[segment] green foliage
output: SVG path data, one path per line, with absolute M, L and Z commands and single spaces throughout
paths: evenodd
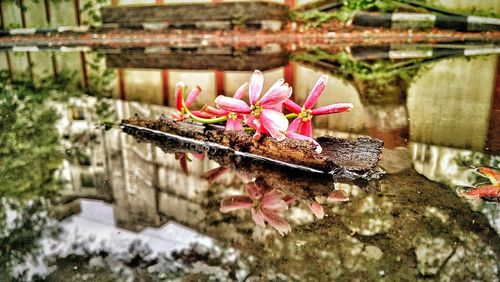
M 305 22 L 312 26 L 318 26 L 328 21 L 335 19 L 345 22 L 349 20 L 356 11 L 367 11 L 390 12 L 402 9 L 407 9 L 418 10 L 410 7 L 406 4 L 397 1 L 383 0 L 344 0 L 341 7 L 337 10 L 324 12 L 316 9 L 305 11 L 293 12 L 291 16 L 294 20 Z
M 42 80 L 39 85 L 35 85 L 29 78 L 21 78 L 11 79 L 7 72 L 0 72 L 0 198 L 11 197 L 21 200 L 32 199 L 38 197 L 52 195 L 58 188 L 58 184 L 53 176 L 63 160 L 63 154 L 60 148 L 60 137 L 55 127 L 59 117 L 55 109 L 49 102 L 55 100 L 64 101 L 75 95 L 67 86 L 68 80 L 60 78 L 53 80 Z
M 386 84 L 398 77 L 409 83 L 422 65 L 422 60 L 415 59 L 402 62 L 399 62 L 387 60 L 376 60 L 371 62 L 359 61 L 351 59 L 347 53 L 343 51 L 334 54 L 318 49 L 312 49 L 305 52 L 294 55 L 292 60 L 309 62 L 314 63 L 320 61 L 326 62 L 332 66 L 332 73 L 348 78 L 352 76 L 361 80 L 368 80 L 373 81 L 378 84 Z
M 81 10 L 82 15 L 85 15 L 88 19 L 83 21 L 84 26 L 85 25 L 91 25 L 100 24 L 102 21 L 102 19 L 100 11 L 100 7 L 104 5 L 108 4 L 109 0 L 88 0 L 83 6 Z
M 295 11 L 291 13 L 291 18 L 294 20 L 307 23 L 308 26 L 317 26 L 334 19 L 346 22 L 358 11 L 363 11 L 380 12 L 384 13 L 389 12 L 406 12 L 427 13 L 431 12 L 423 8 L 410 5 L 405 0 L 343 0 L 341 8 L 331 11 L 320 11 L 315 9 L 304 11 Z M 482 10 L 475 8 L 470 8 L 466 9 L 461 9 L 450 11 L 459 14 L 500 18 L 500 14 L 487 10 Z M 437 2 L 436 0 L 413 0 L 413 2 L 420 2 L 426 6 L 444 10 L 450 10 Z
M 42 250 L 38 244 L 38 239 L 44 234 L 56 235 L 58 231 L 54 226 L 50 226 L 49 219 L 44 211 L 46 207 L 46 203 L 43 199 L 39 199 L 22 203 L 16 200 L 5 198 L 0 199 L 0 276 L 7 281 L 8 277 L 12 277 L 12 268 L 25 260 L 26 257 L 34 258 L 41 254 Z

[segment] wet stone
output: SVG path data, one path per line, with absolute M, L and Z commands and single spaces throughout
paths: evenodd
M 417 258 L 417 265 L 419 273 L 423 275 L 436 275 L 453 251 L 453 248 L 442 238 L 421 238 L 417 240 L 415 253 Z

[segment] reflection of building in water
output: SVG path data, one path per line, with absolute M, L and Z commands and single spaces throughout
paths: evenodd
M 486 146 L 490 116 L 494 94 L 495 74 L 497 63 L 497 56 L 487 56 L 470 59 L 449 59 L 440 61 L 428 68 L 423 69 L 413 82 L 408 90 L 408 109 L 410 121 L 410 139 L 415 142 L 425 143 L 456 148 L 464 148 L 482 151 Z
M 105 131 L 95 127 L 96 122 L 93 118 L 95 99 L 85 99 L 86 103 L 80 100 L 65 113 L 61 126 L 73 142 L 68 144 L 71 151 L 79 151 L 80 157 L 65 163 L 62 175 L 66 176 L 70 184 L 62 195 L 72 200 L 80 197 L 100 199 L 112 203 L 114 216 L 117 226 L 134 231 L 139 231 L 149 226 L 158 227 L 162 225 L 170 218 L 192 225 L 201 223 L 206 216 L 202 206 L 206 204 L 209 183 L 200 177 L 205 171 L 216 166 L 214 162 L 206 160 L 201 161 L 194 158 L 188 165 L 190 174 L 187 178 L 181 171 L 178 160 L 171 154 L 167 154 L 151 144 L 137 142 L 130 136 L 123 134 L 118 130 Z M 138 103 L 117 101 L 115 105 L 117 119 L 128 117 L 136 113 L 148 117 L 158 116 L 169 109 L 159 106 L 143 105 Z

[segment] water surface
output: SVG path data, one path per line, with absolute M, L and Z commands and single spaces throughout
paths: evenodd
M 494 199 L 468 200 L 458 196 L 457 190 L 489 183 L 476 170 L 480 167 L 499 169 L 498 110 L 498 55 L 366 60 L 356 55 L 354 45 L 333 51 L 315 47 L 271 45 L 252 48 L 219 47 L 190 49 L 165 47 L 77 52 L 0 53 L 1 79 L 0 182 L 3 207 L 0 212 L 0 276 L 22 279 L 77 280 L 105 281 L 117 279 L 156 280 L 177 278 L 191 280 L 370 280 L 465 280 L 498 281 L 500 246 L 500 207 Z M 294 89 L 293 99 L 301 105 L 321 73 L 329 74 L 329 83 L 318 105 L 342 102 L 355 104 L 352 112 L 316 118 L 315 137 L 326 134 L 349 139 L 365 136 L 382 139 L 385 145 L 380 165 L 386 175 L 367 186 L 318 180 L 310 174 L 310 183 L 297 181 L 285 170 L 258 165 L 232 166 L 230 171 L 214 182 L 207 181 L 202 174 L 219 166 L 214 160 L 191 158 L 186 176 L 175 156 L 148 142 L 140 142 L 113 125 L 135 114 L 149 119 L 174 112 L 173 86 L 181 79 L 189 87 L 200 86 L 203 90 L 194 107 L 200 107 L 222 94 L 231 96 L 240 84 L 249 79 L 254 68 L 264 71 L 266 89 L 278 78 L 284 77 Z M 284 215 L 293 228 L 291 233 L 282 237 L 273 229 L 256 227 L 248 210 L 226 213 L 219 212 L 221 200 L 228 195 L 243 194 L 247 178 L 273 183 L 290 193 L 323 186 L 345 191 L 350 201 L 331 203 L 320 197 L 326 216 L 316 220 L 301 193 Z

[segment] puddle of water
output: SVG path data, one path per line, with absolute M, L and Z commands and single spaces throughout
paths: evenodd
M 436 52 L 448 49 L 430 45 L 392 48 L 400 59 L 388 59 L 389 53 L 371 52 L 354 46 L 334 51 L 316 47 L 287 48 L 276 44 L 252 49 L 215 48 L 190 50 L 165 48 L 91 52 L 0 53 L 1 78 L 0 187 L 3 208 L 0 212 L 0 274 L 7 277 L 102 280 L 132 277 L 147 279 L 205 279 L 209 277 L 222 280 L 268 279 L 283 280 L 421 279 L 498 281 L 500 246 L 499 202 L 486 199 L 467 200 L 457 195 L 456 189 L 488 184 L 487 178 L 476 173 L 478 166 L 499 169 L 498 122 L 498 94 L 492 91 L 498 84 L 498 56 L 494 54 L 468 57 Z M 382 139 L 385 144 L 380 165 L 386 175 L 365 185 L 335 180 L 316 172 L 267 164 L 246 157 L 215 153 L 200 160 L 191 153 L 180 155 L 162 144 L 140 140 L 116 127 L 105 130 L 101 123 L 114 124 L 135 114 L 148 119 L 175 112 L 173 92 L 175 83 L 182 79 L 189 88 L 199 85 L 203 92 L 192 108 L 200 107 L 220 94 L 231 95 L 258 68 L 263 70 L 267 89 L 277 78 L 284 77 L 294 89 L 293 99 L 301 105 L 319 76 L 325 72 L 330 79 L 318 106 L 339 102 L 353 103 L 352 112 L 316 118 L 314 136 L 327 135 L 351 139 L 366 136 Z M 290 225 L 291 232 L 282 237 L 270 225 L 262 229 L 253 222 L 250 208 L 220 213 L 221 201 L 232 195 L 246 195 L 250 180 L 265 194 L 276 188 L 285 202 L 285 196 L 293 196 L 279 217 Z M 323 205 L 324 218 L 318 219 L 309 206 L 314 198 Z M 257 196 L 247 195 L 255 209 L 262 208 Z M 187 176 L 178 162 L 186 156 Z M 341 191 L 327 199 L 333 189 Z

